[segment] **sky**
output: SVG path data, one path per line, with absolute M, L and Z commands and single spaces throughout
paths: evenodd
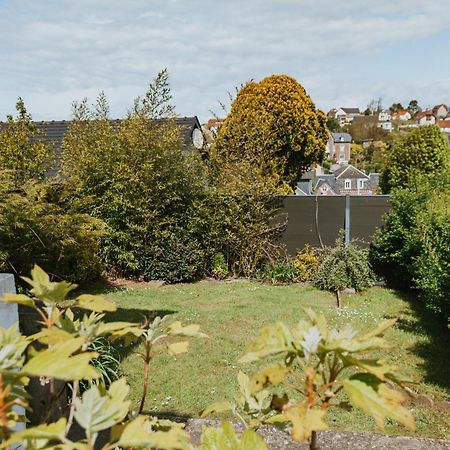
M 222 116 L 219 101 L 227 102 L 227 92 L 251 79 L 258 81 L 271 74 L 289 74 L 303 85 L 318 107 L 326 111 L 333 107 L 366 107 L 371 100 L 381 97 L 386 107 L 397 101 L 406 104 L 414 97 L 422 107 L 450 102 L 450 0 L 228 0 L 219 1 L 194 0 L 0 0 L 0 121 L 13 112 L 17 98 L 22 97 L 35 120 L 70 119 L 72 102 L 87 97 L 91 104 L 102 89 L 109 101 L 113 118 L 124 117 L 137 95 L 143 95 L 157 72 L 168 67 L 174 103 L 180 116 L 197 115 L 202 122 L 212 116 L 211 110 Z

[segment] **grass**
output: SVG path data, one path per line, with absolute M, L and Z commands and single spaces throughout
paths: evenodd
M 344 307 L 336 309 L 334 295 L 319 291 L 308 285 L 273 286 L 253 283 L 218 282 L 177 285 L 153 288 L 132 288 L 107 290 L 108 297 L 117 302 L 119 309 L 114 316 L 115 320 L 141 321 L 145 314 L 171 315 L 166 320 L 200 324 L 202 331 L 208 334 L 209 339 L 191 339 L 189 353 L 173 357 L 161 354 L 154 358 L 150 372 L 150 386 L 145 409 L 147 413 L 193 417 L 197 417 L 202 409 L 214 402 L 234 398 L 237 388 L 236 375 L 240 369 L 251 373 L 251 365 L 239 367 L 237 362 L 247 344 L 265 324 L 280 321 L 292 325 L 303 315 L 301 307 L 310 307 L 325 315 L 332 325 L 339 327 L 349 324 L 360 330 L 367 330 L 386 318 L 398 317 L 398 322 L 386 335 L 393 345 L 383 356 L 396 365 L 401 373 L 413 379 L 418 383 L 411 387 L 418 393 L 427 395 L 437 401 L 448 399 L 450 380 L 448 375 L 449 347 L 445 328 L 441 330 L 430 317 L 413 302 L 408 301 L 401 293 L 385 288 L 373 288 L 362 294 L 344 297 Z M 435 408 L 413 404 L 417 430 L 414 435 L 448 438 L 449 415 Z M 373 420 L 358 410 L 346 411 L 336 409 L 328 415 L 328 422 L 333 429 L 359 431 L 377 431 Z M 142 362 L 135 353 L 138 349 L 123 349 L 122 371 L 130 383 L 132 401 L 137 405 L 140 397 L 142 382 Z M 389 421 L 385 431 L 390 434 L 409 434 L 405 428 Z

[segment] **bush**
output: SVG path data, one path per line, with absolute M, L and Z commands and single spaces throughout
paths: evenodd
M 277 262 L 267 263 L 264 269 L 264 278 L 268 280 L 273 284 L 288 283 L 294 283 L 297 279 L 297 271 L 295 266 L 292 261 L 286 261 L 284 262 Z
M 314 250 L 311 247 L 307 246 L 300 252 L 299 252 L 294 260 L 294 264 L 296 271 L 296 280 L 300 282 L 304 282 L 313 280 L 318 269 L 319 265 L 319 259 Z
M 97 278 L 103 272 L 98 255 L 100 239 L 104 232 L 104 228 L 101 222 L 84 214 L 68 214 L 59 206 L 46 200 L 46 188 L 41 184 L 26 185 L 23 191 L 10 191 L 0 190 L 0 270 L 12 271 L 19 275 L 23 275 L 29 272 L 35 262 L 39 264 L 54 277 L 79 282 L 83 282 Z
M 223 279 L 227 277 L 228 273 L 228 265 L 224 255 L 220 252 L 215 254 L 212 260 L 211 267 L 211 273 L 213 277 L 219 279 Z
M 339 307 L 339 292 L 347 288 L 352 288 L 357 291 L 361 291 L 372 286 L 374 282 L 374 275 L 370 266 L 368 257 L 369 253 L 368 249 L 358 247 L 355 242 L 351 242 L 346 246 L 342 232 L 337 240 L 334 247 L 325 249 L 320 259 L 320 264 L 314 279 L 315 286 L 323 290 L 331 291 L 337 293 L 338 303 Z
M 450 288 L 450 172 L 445 172 L 441 176 L 428 179 L 424 176 L 419 176 L 411 180 L 409 187 L 394 191 L 391 201 L 392 207 L 386 219 L 386 226 L 377 233 L 371 247 L 371 257 L 375 271 L 386 278 L 389 283 L 408 288 L 414 288 L 418 290 L 420 298 L 428 308 L 447 318 L 450 311 L 450 300 L 448 295 Z

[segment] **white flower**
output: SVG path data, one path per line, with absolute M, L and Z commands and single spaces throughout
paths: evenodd
M 316 326 L 312 326 L 304 335 L 304 339 L 301 344 L 307 358 L 311 353 L 315 353 L 321 340 L 322 340 L 322 336 L 319 330 Z

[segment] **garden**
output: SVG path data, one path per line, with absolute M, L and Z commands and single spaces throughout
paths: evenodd
M 9 117 L 7 127 L 0 130 L 0 270 L 14 273 L 18 293 L 6 293 L 0 301 L 33 315 L 36 329 L 26 333 L 23 327 L 0 328 L 0 449 L 20 443 L 30 449 L 154 448 L 159 449 L 267 449 L 259 431 L 268 425 L 287 431 L 295 442 L 308 442 L 311 449 L 317 448 L 322 431 L 329 429 L 448 439 L 448 322 L 450 303 L 450 150 L 436 126 L 414 130 L 391 147 L 383 174 L 383 189 L 391 194 L 392 210 L 368 247 L 339 235 L 331 248 L 301 248 L 296 255 L 288 255 L 278 241 L 284 225 L 278 219 L 279 196 L 289 192 L 303 170 L 321 161 L 327 136 L 325 119 L 300 84 L 288 76 L 274 76 L 241 87 L 214 142 L 200 151 L 187 150 L 175 125 L 167 72 L 163 70 L 121 121 L 110 120 L 107 100 L 102 93 L 91 108 L 85 100 L 73 104 L 73 119 L 58 153 L 44 141 L 21 99 L 17 104 L 17 117 Z M 207 424 L 193 443 L 182 422 L 189 418 L 224 420 Z M 45 410 L 23 430 L 16 429 L 32 406 Z M 58 175 L 49 179 L 48 169 L 58 163 Z M 230 423 L 246 428 L 238 434 Z

